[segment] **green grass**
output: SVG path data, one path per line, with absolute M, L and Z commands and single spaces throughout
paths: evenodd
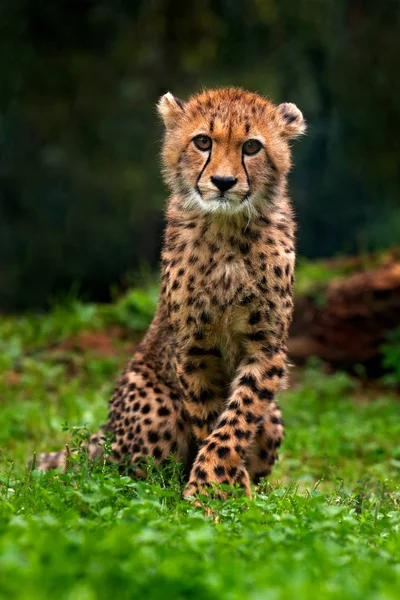
M 107 403 L 116 376 L 131 351 L 129 328 L 143 328 L 149 319 L 156 296 L 129 296 L 112 307 L 86 306 L 75 301 L 43 317 L 0 318 L 0 598 L 85 600 L 114 598 L 242 600 L 318 599 L 323 598 L 377 600 L 398 599 L 400 587 L 400 402 L 394 394 L 375 388 L 369 391 L 344 374 L 325 374 L 318 364 L 295 374 L 293 388 L 281 396 L 287 435 L 278 464 L 271 479 L 258 487 L 251 502 L 237 491 L 229 501 L 208 500 L 213 518 L 181 499 L 182 481 L 180 469 L 172 465 L 162 471 L 153 469 L 148 482 L 136 482 L 118 473 L 115 467 L 99 464 L 93 467 L 80 455 L 78 468 L 66 474 L 42 474 L 24 467 L 33 452 L 61 447 L 80 426 L 93 431 L 106 419 Z M 52 345 L 90 328 L 97 335 L 116 324 L 124 328 L 108 349 L 78 342 Z

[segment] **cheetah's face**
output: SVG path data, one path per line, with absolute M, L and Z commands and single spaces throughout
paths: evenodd
M 294 104 L 273 105 L 270 101 L 257 95 L 234 87 L 200 93 L 184 103 L 168 93 L 161 98 L 158 107 L 166 126 L 166 132 L 163 156 L 164 170 L 167 182 L 174 192 L 184 197 L 186 209 L 194 211 L 232 214 L 257 208 L 262 203 L 272 203 L 274 194 L 290 167 L 290 155 L 289 140 L 304 132 L 305 126 L 302 114 Z

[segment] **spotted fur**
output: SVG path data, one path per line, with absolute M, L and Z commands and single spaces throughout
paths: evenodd
M 149 330 L 119 382 L 111 400 L 107 429 L 115 437 L 112 446 L 113 460 L 130 462 L 139 475 L 146 475 L 142 465 L 149 456 L 160 464 L 172 455 L 188 464 L 190 473 L 184 496 L 190 496 L 213 484 L 240 484 L 250 495 L 250 481 L 256 481 L 270 473 L 283 437 L 283 421 L 275 399 L 286 378 L 286 341 L 291 318 L 295 255 L 294 222 L 287 191 L 287 175 L 291 165 L 290 140 L 304 132 L 305 126 L 301 112 L 292 104 L 275 105 L 264 97 L 235 87 L 202 92 L 185 103 L 168 94 L 161 98 L 158 107 L 166 128 L 162 158 L 165 178 L 171 190 L 162 255 L 161 293 L 157 311 Z M 66 456 L 62 453 L 42 455 L 40 469 L 63 464 Z M 98 434 L 89 441 L 89 456 L 98 455 L 102 436 Z M 244 143 L 250 140 L 260 149 L 253 155 L 244 154 Z M 212 182 L 229 178 L 230 189 L 222 191 Z M 204 147 L 211 142 L 209 150 L 200 150 L 193 141 L 199 136 Z

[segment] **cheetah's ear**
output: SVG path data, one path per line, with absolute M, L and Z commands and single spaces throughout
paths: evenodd
M 184 102 L 178 98 L 173 96 L 169 91 L 160 98 L 157 107 L 158 111 L 164 122 L 166 128 L 169 129 L 178 121 L 183 112 L 184 108 Z
M 302 113 L 294 103 L 282 103 L 277 107 L 278 117 L 281 123 L 283 135 L 290 139 L 295 138 L 305 133 L 306 129 L 306 124 Z

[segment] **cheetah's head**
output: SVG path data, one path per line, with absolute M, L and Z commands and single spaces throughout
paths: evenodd
M 184 198 L 184 207 L 192 211 L 232 214 L 247 210 L 260 208 L 262 204 L 272 206 L 284 184 L 291 164 L 290 140 L 304 133 L 306 128 L 302 113 L 294 104 L 284 103 L 277 106 L 267 99 L 256 94 L 237 88 L 224 88 L 203 92 L 190 98 L 186 103 L 168 93 L 161 97 L 158 107 L 166 128 L 163 156 L 165 178 L 172 191 Z

